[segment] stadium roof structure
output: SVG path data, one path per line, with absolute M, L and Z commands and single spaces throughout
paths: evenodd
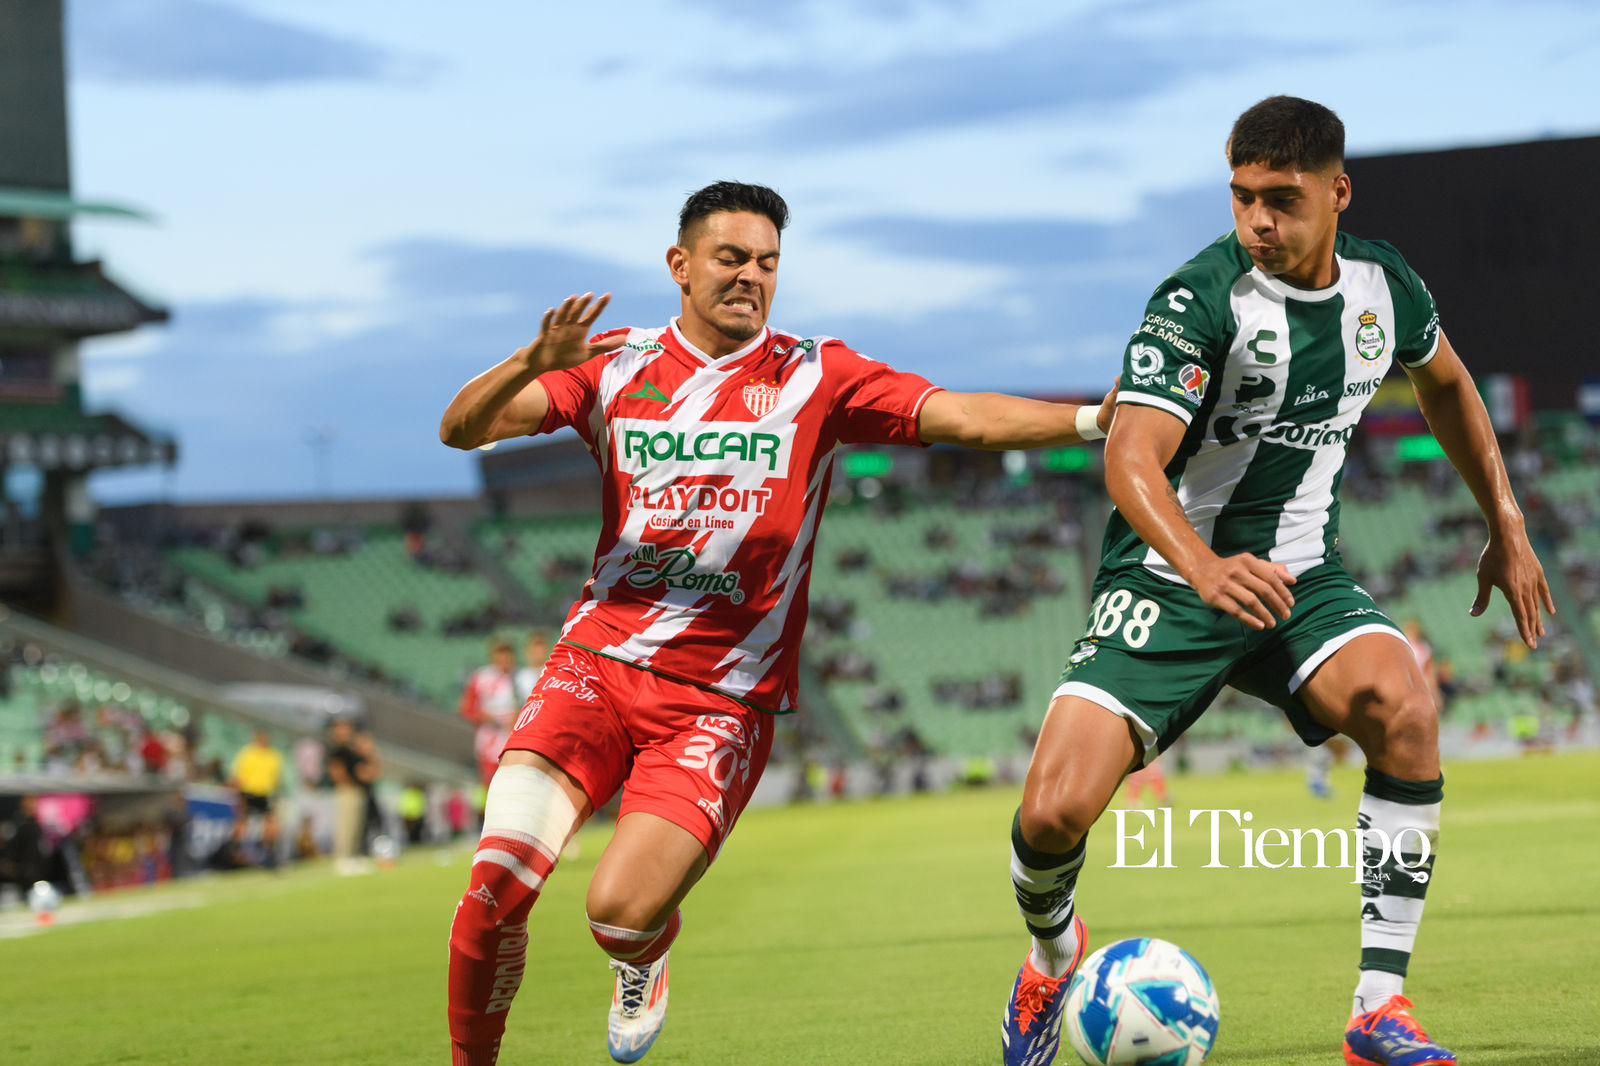
M 161 462 L 170 464 L 176 461 L 177 447 L 175 441 L 142 428 L 116 413 L 87 414 L 70 401 L 57 403 L 0 402 L 0 464 L 31 463 L 43 469 L 87 470 Z
M 54 220 L 66 220 L 81 215 L 95 215 L 125 218 L 145 222 L 154 222 L 153 217 L 144 211 L 129 206 L 107 202 L 81 200 L 64 191 L 0 186 L 0 217 L 15 217 Z

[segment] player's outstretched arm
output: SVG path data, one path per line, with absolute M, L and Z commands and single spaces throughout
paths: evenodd
M 934 393 L 925 400 L 918 418 L 918 437 L 925 443 L 949 443 L 982 450 L 1010 450 L 1070 444 L 1106 436 L 1115 410 L 1115 385 L 1101 405 L 1060 404 L 995 393 L 963 393 L 944 391 Z
M 469 381 L 456 395 L 441 417 L 440 440 L 453 448 L 470 449 L 490 442 L 538 432 L 548 412 L 548 395 L 536 379 L 542 374 L 578 365 L 597 354 L 613 350 L 625 342 L 622 334 L 590 345 L 585 339 L 610 299 L 609 292 L 596 299 L 591 292 L 580 296 L 569 296 L 559 307 L 546 310 L 539 333 L 530 344 L 514 352 L 510 357 Z
M 1106 447 L 1105 479 L 1112 501 L 1139 536 L 1178 571 L 1207 605 L 1231 615 L 1253 629 L 1265 629 L 1288 617 L 1295 599 L 1287 586 L 1296 582 L 1283 565 L 1245 553 L 1220 558 L 1191 526 L 1165 470 L 1182 441 L 1187 427 L 1178 417 L 1158 408 L 1126 402 L 1120 408 Z
M 1408 370 L 1422 412 L 1444 452 L 1469 487 L 1488 524 L 1489 539 L 1478 564 L 1478 592 L 1469 612 L 1476 617 L 1486 609 L 1494 587 L 1500 588 L 1512 610 L 1522 640 L 1533 649 L 1545 632 L 1539 607 L 1554 616 L 1555 607 L 1544 573 L 1527 537 L 1523 516 L 1513 495 L 1491 421 L 1470 374 L 1441 331 L 1435 356 L 1419 368 Z

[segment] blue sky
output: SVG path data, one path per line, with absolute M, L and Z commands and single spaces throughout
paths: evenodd
M 969 0 L 743 3 L 691 0 L 584 5 L 479 1 L 450 7 L 400 0 L 68 0 L 69 97 L 76 191 L 147 208 L 158 224 L 78 223 L 79 251 L 104 256 L 115 276 L 173 308 L 172 324 L 85 345 L 82 371 L 89 402 L 175 432 L 184 455 L 176 471 L 101 473 L 92 486 L 101 501 L 279 498 L 316 492 L 310 434 L 331 431 L 331 489 L 336 496 L 462 493 L 477 489 L 475 458 L 437 443 L 437 418 L 459 384 L 531 338 L 543 309 L 571 291 L 612 289 L 606 324 L 661 325 L 677 308 L 662 262 L 684 194 L 721 177 L 778 187 L 793 209 L 773 324 L 841 337 L 870 354 L 954 388 L 1049 392 L 1099 389 L 1110 379 L 1151 286 L 1229 224 L 1221 145 L 1238 111 L 1280 91 L 1322 100 L 1344 117 L 1352 155 L 1600 133 L 1600 6 L 1583 1 L 1345 3 L 1334 7 L 1168 0 L 1063 3 Z

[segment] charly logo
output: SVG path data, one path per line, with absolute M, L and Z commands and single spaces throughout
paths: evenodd
M 742 390 L 742 397 L 745 405 L 752 415 L 758 419 L 767 415 L 775 408 L 781 393 L 780 389 L 765 381 L 758 381 L 752 378 Z
M 1360 314 L 1358 320 L 1359 324 L 1355 334 L 1355 347 L 1358 354 L 1365 360 L 1376 360 L 1382 356 L 1386 348 L 1386 338 L 1374 312 L 1367 310 Z
M 625 581 L 634 588 L 643 589 L 662 583 L 669 589 L 682 589 L 726 596 L 731 604 L 741 604 L 746 594 L 739 586 L 741 576 L 735 572 L 696 572 L 697 553 L 692 549 L 683 547 L 660 549 L 653 542 L 639 545 L 626 559 L 641 566 L 625 574 Z

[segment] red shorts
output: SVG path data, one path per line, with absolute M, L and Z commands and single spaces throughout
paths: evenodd
M 655 813 L 697 837 L 712 860 L 746 805 L 768 760 L 774 729 L 769 715 L 731 698 L 601 656 L 586 649 L 558 643 L 514 726 L 506 750 L 529 750 L 547 757 L 576 779 L 597 810 L 623 789 L 619 816 L 635 812 Z

